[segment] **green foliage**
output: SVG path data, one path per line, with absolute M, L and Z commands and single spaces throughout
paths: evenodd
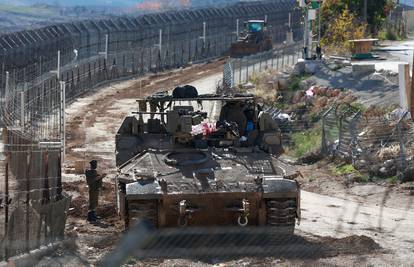
M 336 175 L 356 174 L 359 174 L 359 171 L 355 169 L 353 165 L 351 164 L 345 164 L 343 165 L 337 166 L 333 168 L 333 173 Z
M 350 105 L 354 108 L 361 111 L 362 112 L 366 111 L 367 109 L 367 108 L 363 103 L 359 102 L 355 101 L 357 102 L 352 102 Z
M 303 75 L 292 75 L 289 79 L 289 83 L 288 90 L 292 91 L 296 91 L 301 89 L 300 87 L 300 83 L 304 80 L 305 80 L 311 76 L 309 74 L 305 74 Z
M 308 131 L 293 133 L 291 137 L 294 145 L 289 149 L 288 153 L 289 155 L 294 157 L 299 158 L 305 155 L 306 153 L 314 151 L 320 148 L 321 146 L 322 133 L 320 127 L 316 127 Z
M 367 174 L 362 174 L 364 175 L 357 176 L 355 179 L 356 182 L 362 183 L 366 183 L 370 181 L 371 180 L 369 175 Z
M 322 7 L 322 45 L 329 50 L 344 51 L 350 48 L 350 44 L 345 41 L 352 39 L 359 39 L 372 35 L 376 36 L 380 29 L 382 29 L 387 16 L 392 9 L 396 7 L 396 0 L 367 0 L 367 17 L 365 22 L 364 17 L 364 0 L 324 0 Z M 389 33 L 382 33 L 382 39 L 391 39 L 396 37 Z
M 399 41 L 404 39 L 404 37 L 400 36 L 396 33 L 392 31 L 390 30 L 392 29 L 387 29 L 383 30 L 378 33 L 378 37 L 380 40 L 384 40 Z
M 386 30 L 385 30 L 378 32 L 378 39 L 383 40 L 389 40 L 393 41 L 397 40 L 397 36 L 391 32 Z
M 342 164 L 344 165 L 340 165 L 333 168 L 332 171 L 334 174 L 339 176 L 348 175 L 352 174 L 354 176 L 353 180 L 356 182 L 361 183 L 366 183 L 370 181 L 371 180 L 369 175 L 368 174 L 364 174 L 357 170 L 356 170 L 352 164 Z
M 324 0 L 322 8 L 322 15 L 324 22 L 324 27 L 335 18 L 337 18 L 346 8 L 355 16 L 358 21 L 362 22 L 364 18 L 364 13 L 363 9 L 364 5 L 364 0 Z M 384 22 L 386 17 L 389 13 L 396 5 L 396 0 L 367 0 L 367 22 L 370 27 L 372 33 L 376 33 L 382 26 Z
M 399 181 L 398 177 L 396 175 L 394 176 L 388 177 L 386 180 L 387 182 L 393 184 L 397 184 Z
M 359 22 L 355 15 L 348 10 L 349 9 L 344 9 L 341 14 L 338 14 L 327 27 L 325 31 L 325 34 L 321 40 L 322 46 L 326 47 L 332 50 L 335 50 L 339 52 L 345 52 L 351 50 L 351 44 L 348 40 L 357 39 L 361 39 L 365 37 L 366 25 L 365 23 Z

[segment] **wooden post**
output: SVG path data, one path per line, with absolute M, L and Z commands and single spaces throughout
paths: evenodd
M 398 64 L 399 71 L 399 88 L 400 102 L 400 106 L 401 108 L 406 110 L 410 110 L 410 105 L 411 99 L 410 101 L 411 95 L 411 89 L 409 85 L 410 78 L 409 77 L 409 65 L 406 63 L 402 64 Z
M 10 156 L 10 152 L 8 152 L 6 157 L 5 174 L 5 220 L 4 235 L 7 236 L 8 229 L 9 205 L 9 168 Z
M 409 110 L 411 114 L 411 117 L 414 121 L 414 51 L 413 54 L 413 58 L 412 67 L 412 71 L 411 76 L 412 74 L 411 81 L 411 87 L 410 104 L 410 108 Z
M 31 167 L 31 152 L 30 150 L 26 152 L 26 199 L 25 208 L 26 216 L 25 221 L 26 225 L 25 232 L 26 244 L 25 242 L 26 247 L 26 251 L 30 251 L 30 201 L 30 197 L 31 185 L 30 181 Z

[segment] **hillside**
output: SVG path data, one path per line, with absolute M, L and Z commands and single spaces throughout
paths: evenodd
M 67 22 L 85 19 L 94 19 L 109 18 L 114 16 L 125 15 L 135 16 L 143 13 L 161 11 L 173 9 L 214 6 L 232 4 L 241 0 L 176 0 L 172 1 L 168 0 L 91 0 L 87 1 L 81 0 L 37 0 L 35 4 L 30 0 L 18 0 L 12 2 L 8 0 L 0 0 L 0 34 L 10 32 L 40 27 L 56 23 Z

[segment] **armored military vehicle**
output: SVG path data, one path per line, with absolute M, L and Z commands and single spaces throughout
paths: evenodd
M 269 33 L 266 22 L 263 20 L 250 20 L 244 23 L 245 28 L 240 34 L 237 41 L 231 45 L 230 52 L 230 57 L 241 57 L 257 53 L 271 50 L 273 48 L 273 44 L 272 39 Z
M 172 227 L 213 226 L 272 226 L 272 229 L 283 227 L 292 234 L 296 221 L 300 220 L 300 187 L 295 179 L 296 173 L 290 173 L 277 157 L 282 151 L 280 130 L 275 122 L 252 95 L 199 95 L 193 86 L 177 87 L 172 95 L 165 92 L 137 100 L 137 110 L 125 118 L 116 136 L 116 161 L 119 173 L 117 177 L 118 207 L 127 227 L 136 220 L 145 219 L 158 228 Z

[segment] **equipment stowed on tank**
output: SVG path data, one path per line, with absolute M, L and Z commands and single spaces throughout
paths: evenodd
M 118 208 L 127 228 L 135 220 L 145 219 L 158 228 L 173 227 L 216 226 L 270 226 L 272 230 L 284 228 L 289 233 L 293 233 L 296 221 L 300 221 L 300 188 L 296 179 L 296 173 L 290 173 L 277 158 L 283 151 L 281 144 L 281 134 L 277 124 L 252 95 L 199 95 L 193 86 L 176 87 L 171 96 L 166 92 L 157 94 L 138 100 L 139 110 L 126 117 L 116 136 L 116 161 L 119 172 L 117 176 L 118 196 Z

